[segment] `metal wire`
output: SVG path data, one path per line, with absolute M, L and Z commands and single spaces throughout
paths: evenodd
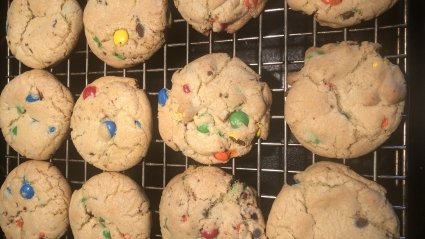
M 174 72 L 199 56 L 200 52 L 209 53 L 224 50 L 234 56 L 244 56 L 245 61 L 272 86 L 274 104 L 285 101 L 289 87 L 286 79 L 289 72 L 299 69 L 303 63 L 303 56 L 293 57 L 294 50 L 290 44 L 293 39 L 304 39 L 303 51 L 309 47 L 319 45 L 330 37 L 336 39 L 351 40 L 351 35 L 359 33 L 375 42 L 396 41 L 395 51 L 389 51 L 384 56 L 396 63 L 407 73 L 407 0 L 399 2 L 393 11 L 403 14 L 401 21 L 382 24 L 380 18 L 374 20 L 373 24 L 364 24 L 340 30 L 320 27 L 310 16 L 304 16 L 303 21 L 311 25 L 308 31 L 303 28 L 298 32 L 290 27 L 302 15 L 287 8 L 287 1 L 274 1 L 270 0 L 262 15 L 248 23 L 249 33 L 239 32 L 231 35 L 221 34 L 212 34 L 208 37 L 203 37 L 196 33 L 180 16 L 173 20 L 173 27 L 184 28 L 184 40 L 177 40 L 170 33 L 163 48 L 154 56 L 159 64 L 153 64 L 151 60 L 136 67 L 123 70 L 116 70 L 96 60 L 85 41 L 65 63 L 65 71 L 54 68 L 49 69 L 70 88 L 75 97 L 78 97 L 83 87 L 98 77 L 106 75 L 119 75 L 137 78 L 142 86 L 155 106 L 157 93 L 161 87 L 171 88 L 171 77 Z M 281 132 L 273 132 L 273 136 L 266 140 L 257 140 L 251 154 L 244 159 L 235 159 L 221 167 L 242 180 L 247 181 L 257 189 L 260 204 L 267 218 L 272 203 L 283 184 L 291 183 L 293 175 L 300 172 L 310 164 L 324 159 L 305 150 L 293 137 L 286 123 L 282 108 L 272 111 L 270 129 L 281 128 Z M 389 192 L 388 197 L 399 217 L 401 223 L 400 238 L 406 238 L 407 219 L 406 215 L 407 207 L 407 125 L 408 112 L 404 112 L 403 122 L 400 126 L 401 133 L 393 135 L 390 141 L 363 159 L 342 160 L 343 163 L 358 168 L 363 176 L 381 183 Z M 190 165 L 197 164 L 192 160 L 168 149 L 154 128 L 154 136 L 149 154 L 144 161 L 133 170 L 124 173 L 132 177 L 145 189 L 150 200 L 154 217 L 152 238 L 160 238 L 158 215 L 158 200 L 163 189 L 172 176 L 182 171 Z M 73 147 L 71 139 L 67 139 L 62 148 L 64 152 L 55 155 L 51 162 L 56 165 L 62 165 L 61 170 L 74 189 L 80 187 L 89 178 L 98 172 L 78 155 Z M 7 57 L 7 74 L 5 78 L 8 82 L 23 71 L 24 67 L 8 50 Z M 22 157 L 7 145 L 6 150 L 6 169 L 8 173 L 21 162 Z M 266 29 L 266 20 L 272 16 L 276 22 L 272 30 Z M 182 51 L 183 64 L 174 64 L 174 60 L 179 57 L 172 53 Z M 395 31 L 396 35 L 390 38 L 381 34 L 385 31 Z M 280 52 L 279 57 L 269 57 L 269 51 Z M 255 53 L 249 55 L 243 54 L 251 50 L 255 46 Z M 279 41 L 279 45 L 269 44 L 268 41 Z M 63 238 L 73 238 L 70 232 Z M 79 61 L 78 56 L 83 56 L 85 61 Z M 103 64 L 103 69 L 93 67 Z M 85 1 L 80 1 L 81 6 L 85 6 Z M 174 6 L 171 0 L 168 5 Z M 83 64 L 83 67 L 74 67 Z M 273 71 L 267 69 L 278 69 Z

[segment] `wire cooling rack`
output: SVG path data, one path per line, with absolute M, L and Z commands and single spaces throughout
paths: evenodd
M 158 207 L 162 191 L 169 180 L 189 166 L 198 164 L 178 152 L 174 152 L 164 144 L 158 132 L 157 111 L 157 93 L 162 87 L 171 88 L 171 75 L 189 62 L 205 54 L 213 52 L 224 52 L 240 58 L 252 67 L 272 89 L 273 99 L 270 133 L 268 140 L 257 140 L 251 152 L 247 155 L 220 166 L 257 190 L 260 204 L 266 219 L 274 199 L 285 183 L 293 184 L 293 175 L 303 170 L 312 163 L 323 160 L 329 160 L 347 164 L 358 173 L 383 185 L 387 191 L 387 195 L 399 218 L 401 226 L 400 230 L 401 238 L 406 238 L 407 166 L 407 121 L 409 114 L 405 112 L 402 122 L 397 130 L 388 141 L 374 152 L 357 159 L 343 160 L 332 160 L 315 155 L 301 146 L 290 132 L 283 115 L 284 102 L 288 88 L 286 77 L 289 72 L 296 71 L 303 67 L 304 51 L 310 46 L 345 40 L 378 42 L 382 45 L 381 54 L 399 66 L 407 74 L 407 0 L 399 0 L 395 6 L 380 17 L 353 27 L 337 30 L 319 26 L 311 17 L 287 8 L 286 0 L 269 0 L 263 14 L 250 22 L 236 34 L 216 33 L 206 37 L 194 31 L 181 17 L 170 0 L 169 4 L 173 15 L 173 25 L 168 31 L 165 45 L 147 62 L 132 68 L 121 70 L 114 69 L 104 64 L 89 50 L 83 33 L 74 52 L 67 60 L 49 70 L 60 79 L 63 84 L 69 87 L 76 99 L 87 84 L 102 76 L 109 75 L 126 76 L 138 79 L 140 85 L 148 94 L 154 115 L 153 139 L 145 160 L 131 169 L 123 172 L 143 186 L 150 200 L 153 219 L 152 238 L 160 238 Z M 100 171 L 84 161 L 76 150 L 69 137 L 50 161 L 59 168 L 70 183 L 73 190 L 80 188 L 85 181 Z M 4 176 L 25 159 L 4 143 L 3 138 L 1 142 L 5 150 L 5 160 L 1 161 Z M 3 77 L 2 86 L 19 74 L 29 69 L 16 60 L 8 51 L 6 58 L 7 70 Z M 64 238 L 74 238 L 70 230 Z M 86 1 L 80 0 L 81 7 L 85 6 Z

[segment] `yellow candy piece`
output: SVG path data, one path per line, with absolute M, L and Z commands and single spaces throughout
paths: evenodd
M 227 136 L 234 138 L 234 139 L 238 139 L 238 134 L 236 132 L 232 132 Z
M 373 68 L 376 68 L 380 66 L 380 62 L 378 61 L 373 62 L 373 66 L 372 64 Z
M 184 117 L 183 113 L 179 112 L 177 115 L 177 117 L 178 121 L 182 121 Z
M 114 36 L 114 44 L 117 46 L 121 46 L 125 45 L 128 41 L 129 37 L 128 32 L 124 29 L 119 29 L 115 31 Z
M 255 124 L 257 125 L 258 129 L 256 135 L 256 137 L 260 137 L 261 136 L 261 132 L 262 124 L 260 123 Z

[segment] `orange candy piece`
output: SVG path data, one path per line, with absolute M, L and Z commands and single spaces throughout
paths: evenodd
M 258 0 L 244 0 L 244 5 L 248 8 L 254 7 L 258 4 Z
M 389 121 L 386 117 L 382 120 L 381 124 L 381 128 L 383 129 L 386 129 L 389 125 Z
M 15 222 L 17 226 L 17 227 L 22 228 L 24 223 L 23 219 L 21 218 L 19 218 L 19 219 L 15 221 Z
M 228 151 L 224 151 L 222 152 L 218 152 L 214 154 L 214 156 L 217 160 L 225 162 L 229 160 L 230 156 L 230 152 Z
M 321 0 L 323 3 L 333 5 L 337 5 L 341 3 L 343 1 L 341 0 Z

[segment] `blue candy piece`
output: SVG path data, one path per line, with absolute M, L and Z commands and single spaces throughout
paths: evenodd
M 31 199 L 34 195 L 35 193 L 33 188 L 28 182 L 24 182 L 22 186 L 21 185 L 20 193 L 23 198 L 27 199 Z
M 165 88 L 164 88 L 160 90 L 158 96 L 158 100 L 160 105 L 163 106 L 165 105 L 168 99 L 168 90 Z
M 111 121 L 112 120 L 108 120 L 103 122 L 108 130 L 109 133 L 111 137 L 114 137 L 116 133 L 116 126 L 115 122 Z
M 55 132 L 56 130 L 56 128 L 52 126 L 48 128 L 48 131 L 50 134 Z
M 31 94 L 31 92 L 26 98 L 26 100 L 27 102 L 32 103 L 40 100 L 40 96 L 35 94 Z
M 140 122 L 137 120 L 135 120 L 135 124 L 137 128 L 141 128 L 142 127 Z

